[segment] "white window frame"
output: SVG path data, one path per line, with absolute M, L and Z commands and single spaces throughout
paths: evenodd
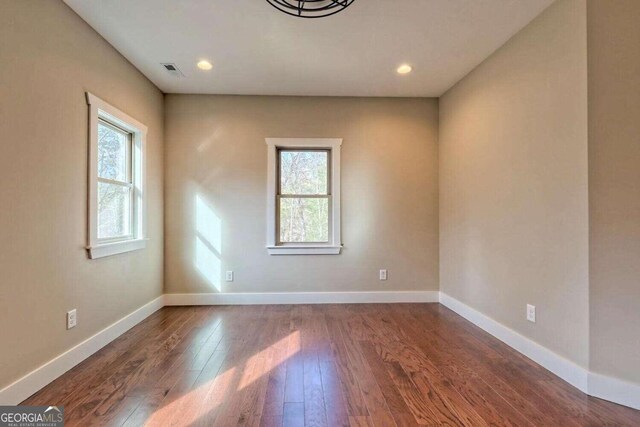
M 339 255 L 342 248 L 341 234 L 340 199 L 340 153 L 342 139 L 334 138 L 265 138 L 268 150 L 267 183 L 267 250 L 270 255 Z M 329 241 L 325 243 L 279 243 L 277 222 L 278 172 L 278 157 L 280 149 L 290 150 L 295 149 L 309 150 L 313 149 L 326 150 L 330 151 L 330 177 L 329 182 L 330 188 L 328 192 L 331 196 L 329 226 Z
M 144 194 L 145 175 L 146 143 L 147 127 L 138 121 L 94 95 L 87 91 L 86 98 L 89 109 L 89 141 L 88 182 L 88 236 L 87 249 L 89 258 L 94 259 L 142 249 L 146 247 L 146 198 Z M 122 238 L 110 239 L 98 239 L 98 126 L 100 119 L 131 134 L 131 157 L 130 161 L 132 190 L 132 212 L 131 235 Z

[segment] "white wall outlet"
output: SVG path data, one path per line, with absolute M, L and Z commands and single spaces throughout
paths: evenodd
M 234 278 L 234 274 L 233 271 L 226 271 L 225 280 L 228 282 L 233 282 Z
M 385 269 L 381 269 L 379 272 L 379 280 L 383 281 L 387 280 L 387 270 Z
M 70 329 L 76 326 L 77 322 L 76 308 L 72 310 L 67 312 L 67 329 Z
M 527 305 L 527 320 L 534 323 L 536 322 L 536 307 L 532 305 L 528 304 Z

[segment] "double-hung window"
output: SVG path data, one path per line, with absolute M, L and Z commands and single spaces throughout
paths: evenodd
M 124 113 L 91 94 L 87 93 L 90 114 L 89 169 L 89 210 L 88 251 L 91 259 L 144 248 L 146 244 L 144 229 L 143 158 L 146 127 Z
M 340 232 L 340 139 L 316 139 L 268 138 L 269 177 L 268 182 L 268 224 L 267 247 L 270 254 L 275 255 L 310 254 L 339 254 L 341 249 Z
M 97 214 L 97 236 L 99 241 L 107 242 L 132 239 L 134 232 L 134 211 L 132 165 L 132 134 L 99 117 L 98 124 L 98 154 L 97 183 L 98 187 Z

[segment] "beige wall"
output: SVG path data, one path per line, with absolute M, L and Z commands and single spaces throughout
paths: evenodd
M 590 252 L 591 370 L 640 383 L 640 2 L 636 0 L 589 0 L 588 5 L 589 106 L 589 189 L 590 211 Z
M 582 0 L 561 0 L 555 3 L 442 97 L 440 101 L 440 271 L 442 291 L 529 338 L 585 367 L 588 363 L 588 223 L 586 6 Z M 524 311 L 527 303 L 537 306 L 537 324 L 527 322 Z
M 0 141 L 0 327 L 0 389 L 161 294 L 163 285 L 162 150 L 163 95 L 150 82 L 66 6 L 60 1 L 20 0 L 0 3 Z M 88 112 L 84 92 L 91 91 L 149 126 L 148 147 L 149 246 L 144 251 L 89 261 L 86 254 L 87 156 Z M 65 328 L 66 310 L 78 309 L 78 326 L 68 332 Z
M 438 290 L 438 196 L 437 149 L 438 103 L 436 99 L 397 99 L 167 95 L 166 100 L 166 293 L 200 292 L 360 291 Z M 336 256 L 268 256 L 266 249 L 266 190 L 267 148 L 264 137 L 342 137 L 342 218 L 343 254 Z M 197 214 L 219 218 L 222 246 L 220 255 L 197 251 Z M 235 282 L 222 282 L 219 271 L 235 271 Z M 378 271 L 381 267 L 389 270 L 389 281 L 378 281 Z M 198 268 L 199 259 L 211 269 Z

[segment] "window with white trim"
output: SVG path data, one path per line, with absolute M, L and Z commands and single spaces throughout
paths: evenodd
M 268 215 L 267 248 L 269 253 L 273 255 L 317 254 L 339 254 L 341 249 L 340 228 L 340 153 L 341 139 L 267 138 L 268 148 Z
M 87 102 L 89 106 L 89 184 L 88 253 L 92 259 L 145 248 L 143 173 L 144 150 L 147 128 L 137 121 L 94 95 L 87 93 Z

